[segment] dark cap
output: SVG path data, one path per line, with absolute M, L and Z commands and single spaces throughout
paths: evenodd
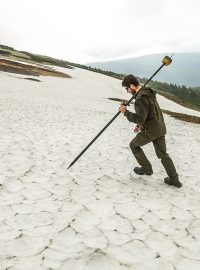
M 125 76 L 122 82 L 122 87 L 129 87 L 132 83 L 134 86 L 138 86 L 139 85 L 139 81 L 138 80 L 135 76 L 130 74 L 130 75 Z

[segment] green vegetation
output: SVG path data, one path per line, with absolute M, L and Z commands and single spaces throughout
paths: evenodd
M 0 48 L 8 50 L 15 50 L 13 48 L 5 45 L 1 45 L 0 43 Z
M 161 95 L 181 105 L 191 109 L 200 111 L 200 88 L 195 88 L 177 85 L 159 82 L 157 81 L 151 81 L 148 85 L 154 89 Z M 119 74 L 109 71 L 104 71 L 98 68 L 93 68 L 81 65 L 78 66 L 89 70 L 107 75 L 121 80 L 127 74 Z M 148 79 L 146 78 L 138 78 L 141 83 L 144 84 Z
M 61 60 L 46 56 L 34 54 L 24 51 L 19 51 L 12 48 L 4 45 L 0 45 L 0 56 L 11 56 L 13 60 L 13 58 L 17 60 L 25 60 L 38 63 L 52 65 L 67 68 L 72 68 L 67 61 L 65 61 Z
M 177 85 L 159 82 L 157 81 L 151 81 L 148 85 L 154 89 L 161 95 L 181 105 L 191 109 L 200 111 L 200 88 L 195 88 Z M 70 65 L 95 72 L 103 74 L 122 80 L 125 75 L 126 77 L 126 74 L 121 74 L 115 73 L 111 71 L 105 71 L 101 69 L 83 65 L 80 64 L 70 63 Z M 147 80 L 147 78 L 138 78 L 141 83 L 144 84 Z
M 70 65 L 76 67 L 88 70 L 94 72 L 99 73 L 112 77 L 116 78 L 121 80 L 126 74 L 121 74 L 110 71 L 106 71 L 99 68 L 94 68 L 90 66 L 82 65 L 83 64 L 72 63 L 68 62 Z
M 73 68 L 70 66 L 69 65 L 67 61 L 65 61 L 53 58 L 46 56 L 39 55 L 35 54 L 27 53 L 28 52 L 24 52 L 22 53 L 26 53 L 32 61 L 41 63 L 46 64 L 62 67 L 67 68 Z
M 182 106 L 183 105 L 187 105 L 187 103 L 190 103 L 196 106 L 200 109 L 200 88 L 196 88 L 188 87 L 182 85 L 182 86 L 174 84 L 163 83 L 155 81 L 151 81 L 149 84 L 151 87 L 155 89 L 162 94 L 163 93 L 168 93 L 173 95 L 174 96 L 178 97 L 177 102 L 181 99 L 182 101 L 186 101 L 186 103 L 183 102 Z M 168 95 L 168 98 L 173 97 L 170 95 Z
M 3 55 L 8 56 L 12 55 L 12 53 L 8 51 L 4 50 L 0 50 L 0 55 Z
M 121 74 L 110 71 L 106 71 L 99 68 L 93 68 L 93 67 L 61 60 L 46 56 L 34 54 L 24 51 L 20 51 L 16 50 L 11 47 L 3 45 L 0 45 L 0 56 L 9 57 L 11 56 L 16 59 L 20 60 L 24 60 L 34 62 L 62 67 L 67 68 L 71 68 L 76 67 L 99 73 L 116 78 L 121 80 L 127 74 Z M 152 81 L 148 84 L 158 92 L 158 93 L 175 102 L 189 108 L 200 111 L 200 88 L 195 88 L 189 87 L 173 84 L 163 83 L 156 81 Z M 143 85 L 148 79 L 145 78 L 138 78 Z
M 174 94 L 167 92 L 156 90 L 158 94 L 159 94 L 170 100 L 187 108 L 195 110 L 200 111 L 200 107 L 196 105 L 191 103 L 184 99 L 179 97 Z

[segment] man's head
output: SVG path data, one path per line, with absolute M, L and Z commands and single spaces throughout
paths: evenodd
M 126 78 L 125 76 L 122 82 L 122 87 L 125 87 L 127 91 L 128 92 L 133 94 L 137 92 L 140 88 L 140 84 L 138 80 L 135 76 L 130 74 L 131 75 L 127 75 Z

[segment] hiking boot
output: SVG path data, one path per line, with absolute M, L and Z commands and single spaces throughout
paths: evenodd
M 147 171 L 145 170 L 141 167 L 136 167 L 135 166 L 134 171 L 137 175 L 148 175 L 149 176 L 153 174 L 153 173 L 152 169 L 151 171 Z
M 168 178 L 170 177 L 166 177 L 165 179 L 164 177 L 164 182 L 169 185 L 175 186 L 175 187 L 179 188 L 183 185 L 182 184 L 179 180 L 178 177 L 177 177 L 173 179 Z

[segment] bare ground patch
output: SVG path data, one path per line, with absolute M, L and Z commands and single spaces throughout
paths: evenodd
M 39 75 L 46 76 L 51 76 L 65 78 L 72 78 L 69 75 L 61 72 L 46 68 L 40 67 L 24 64 L 17 62 L 4 59 L 0 59 L 0 71 L 18 74 L 28 75 L 35 76 L 41 76 Z
M 38 82 L 42 82 L 40 80 L 33 78 L 24 78 L 24 79 L 33 81 Z
M 163 110 L 162 108 L 162 112 L 171 116 L 182 121 L 191 122 L 191 123 L 200 124 L 200 117 L 196 116 L 189 115 L 181 113 L 174 112 L 166 110 Z M 114 101 L 123 102 L 121 101 L 128 102 L 128 100 L 125 100 L 117 98 L 107 98 Z M 134 102 L 131 102 L 131 104 L 134 104 Z
M 171 116 L 180 120 L 193 123 L 198 124 L 200 124 L 200 117 L 196 116 L 189 115 L 181 113 L 173 112 L 166 110 L 162 110 L 162 112 Z

